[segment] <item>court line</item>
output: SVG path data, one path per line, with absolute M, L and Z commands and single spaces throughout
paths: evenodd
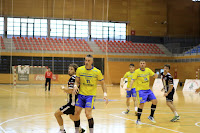
M 198 122 L 194 124 L 199 127 L 200 127 L 200 125 L 197 124 L 200 123 L 200 122 Z
M 13 129 L 17 127 L 20 127 L 18 126 L 31 120 L 32 120 L 41 118 L 49 116 L 48 115 L 47 113 L 46 115 L 33 117 L 34 118 L 29 118 L 28 120 L 24 120 L 21 122 L 16 123 L 19 125 L 12 126 L 12 130 Z M 34 126 L 36 126 L 35 124 Z
M 154 125 L 146 123 L 141 123 L 143 124 L 151 126 L 162 129 L 171 131 L 179 133 L 184 133 L 179 131 L 178 131 L 166 128 Z M 110 114 L 109 115 L 123 119 L 131 121 L 134 121 L 136 124 L 136 120 L 134 120 L 122 117 L 116 115 Z
M 0 126 L 0 129 L 5 133 L 7 132 Z
M 4 121 L 5 122 L 0 123 L 0 126 L 4 124 L 5 123 L 19 119 L 28 117 L 37 116 L 48 114 L 55 113 L 53 112 L 49 113 L 44 113 L 40 114 L 30 115 L 19 117 L 18 117 Z
M 0 89 L 8 92 L 12 92 L 12 91 L 0 88 Z M 19 93 L 28 94 L 26 92 L 17 91 L 15 91 Z

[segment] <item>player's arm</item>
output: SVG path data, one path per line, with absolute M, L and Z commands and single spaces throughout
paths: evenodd
M 130 88 L 125 89 L 129 91 L 133 88 L 131 88 L 133 85 L 135 81 L 135 79 L 131 79 L 130 86 Z
M 78 88 L 80 84 L 80 69 L 79 68 L 81 67 L 79 67 L 76 72 L 76 76 L 74 85 L 73 92 L 74 94 L 78 94 L 79 90 L 79 88 Z
M 164 95 L 164 96 L 168 96 L 168 95 L 172 90 L 173 88 L 173 84 L 170 84 L 169 87 L 168 93 L 167 91 Z
M 121 87 L 123 87 L 124 86 L 124 82 L 125 78 L 124 76 L 121 81 Z
M 195 90 L 195 93 L 199 93 L 200 92 L 200 88 L 199 88 Z
M 75 93 L 73 94 L 78 94 L 79 90 L 78 86 L 80 85 L 80 78 L 78 77 L 76 77 L 73 91 Z
M 138 72 L 137 74 L 136 70 L 132 77 L 130 84 L 130 88 L 125 89 L 129 91 L 133 88 L 131 88 L 133 85 L 138 76 Z
M 61 89 L 65 92 L 69 94 L 72 94 L 73 90 L 73 88 L 71 89 L 67 88 L 69 87 L 61 86 Z
M 98 74 L 97 80 L 100 81 L 104 95 L 104 99 L 107 105 L 108 102 L 107 95 L 107 89 L 105 83 L 104 78 L 101 72 L 102 71 L 98 71 L 97 76 Z
M 163 71 L 161 74 L 161 78 L 162 84 L 163 82 Z M 162 87 L 161 91 L 164 91 L 164 84 L 163 83 L 163 88 Z
M 154 77 L 152 78 L 157 78 L 159 76 L 155 73 L 150 69 L 149 68 L 150 76 Z
M 152 77 L 156 79 L 156 78 L 159 76 L 155 73 Z
M 173 87 L 173 79 L 170 75 L 169 78 L 169 85 L 170 83 L 168 92 L 165 93 L 164 96 L 168 96 L 168 94 L 172 91 Z
M 104 99 L 106 103 L 107 104 L 108 104 L 107 91 L 106 84 L 105 86 L 105 81 L 103 80 L 100 81 L 104 95 Z

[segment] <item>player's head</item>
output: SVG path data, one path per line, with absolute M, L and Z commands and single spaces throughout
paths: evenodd
M 169 72 L 170 68 L 170 66 L 171 65 L 167 64 L 165 65 L 164 66 L 164 72 Z
M 90 66 L 88 67 L 92 66 L 93 62 L 93 56 L 89 54 L 85 57 L 85 66 L 87 67 Z
M 146 62 L 143 60 L 141 60 L 140 63 L 140 68 L 143 69 L 146 67 Z
M 135 69 L 135 68 L 134 64 L 130 64 L 129 67 L 129 68 L 132 73 Z
M 68 74 L 71 76 L 75 74 L 78 67 L 78 65 L 76 64 L 70 64 L 68 70 Z
M 51 70 L 49 67 L 48 69 L 49 73 Z

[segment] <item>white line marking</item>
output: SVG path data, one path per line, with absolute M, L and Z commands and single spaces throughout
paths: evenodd
M 23 125 L 22 124 L 27 122 L 31 120 L 38 119 L 45 117 L 48 117 L 46 116 L 50 114 L 47 114 L 43 116 L 38 116 L 31 118 L 27 119 L 29 120 L 24 120 L 21 122 L 16 122 L 18 123 L 14 125 L 16 126 L 12 126 L 12 130 L 13 129 L 17 127 L 19 127 L 19 125 Z M 34 126 L 35 126 L 35 125 L 34 124 Z
M 199 127 L 200 127 L 200 125 L 197 124 L 200 123 L 200 122 L 198 122 L 194 124 Z
M 7 120 L 1 123 L 0 122 L 0 126 L 4 124 L 5 123 L 19 119 L 28 117 L 37 116 L 44 115 L 45 114 L 49 114 L 54 113 L 52 112 L 50 113 L 46 113 L 33 115 L 29 115 L 15 118 Z
M 181 132 L 174 130 L 162 127 L 150 124 L 146 123 L 143 123 L 143 124 L 151 126 L 162 129 L 171 131 L 179 133 L 184 133 L 182 132 Z M 134 120 L 122 117 L 111 114 L 109 114 L 109 115 L 123 119 L 131 121 L 134 121 L 136 124 L 136 120 Z
M 13 91 L 0 88 L 2 90 L 9 92 L 13 92 Z M 17 91 L 15 91 L 19 93 L 28 94 L 26 92 Z
M 7 132 L 0 126 L 0 129 L 5 133 Z

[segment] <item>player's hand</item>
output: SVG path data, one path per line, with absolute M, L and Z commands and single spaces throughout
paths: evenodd
M 168 93 L 164 93 L 165 98 L 167 95 L 168 97 Z
M 74 94 L 78 94 L 79 90 L 80 89 L 76 86 L 74 86 L 73 92 Z
M 131 89 L 132 88 L 127 88 L 124 90 L 130 91 Z
M 63 84 L 60 89 L 64 90 L 65 88 Z
M 108 99 L 105 95 L 104 97 L 105 103 L 108 104 Z
M 197 90 L 196 88 L 195 93 L 199 93 L 200 92 L 200 88 L 198 89 Z

